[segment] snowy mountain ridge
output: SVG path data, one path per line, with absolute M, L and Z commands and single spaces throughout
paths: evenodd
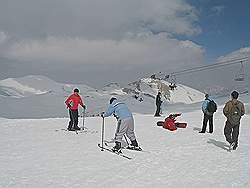
M 164 80 L 148 78 L 144 78 L 129 84 L 123 88 L 117 83 L 111 83 L 105 86 L 101 89 L 96 89 L 83 84 L 65 84 L 56 82 L 44 76 L 32 75 L 19 78 L 10 78 L 0 81 L 0 104 L 1 112 L 0 117 L 23 117 L 28 118 L 29 116 L 38 118 L 41 117 L 63 117 L 67 116 L 67 111 L 65 108 L 64 101 L 69 94 L 71 94 L 75 87 L 79 88 L 82 97 L 87 106 L 87 115 L 91 116 L 96 115 L 105 110 L 111 97 L 116 97 L 120 100 L 126 102 L 133 112 L 138 113 L 153 113 L 155 109 L 155 97 L 158 91 L 162 91 L 163 109 L 170 104 L 184 103 L 182 104 L 190 104 L 202 101 L 204 97 L 204 94 L 194 89 L 180 84 L 173 90 L 169 87 L 170 83 Z M 32 108 L 32 114 L 25 113 L 22 106 L 28 106 Z M 8 106 L 4 105 L 7 101 Z
M 171 89 L 171 84 L 167 81 L 159 79 L 147 78 L 143 78 L 136 82 L 130 83 L 129 86 L 130 91 L 132 90 L 135 94 L 141 95 L 148 96 L 153 98 L 159 90 L 161 92 L 162 96 L 162 100 L 171 104 L 180 103 L 189 104 L 199 102 L 203 100 L 204 96 L 204 94 L 196 90 L 178 83 L 178 85 L 175 89 Z
M 19 98 L 22 97 L 33 95 L 38 95 L 47 93 L 49 91 L 36 89 L 27 85 L 25 85 L 16 80 L 17 79 L 11 78 L 7 78 L 9 79 L 1 80 L 0 83 L 0 95 L 8 96 L 13 97 Z

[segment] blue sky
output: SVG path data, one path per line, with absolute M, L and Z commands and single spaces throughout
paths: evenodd
M 199 19 L 197 24 L 201 27 L 202 31 L 200 34 L 190 36 L 186 37 L 186 38 L 195 42 L 202 46 L 205 50 L 205 60 L 208 62 L 212 61 L 219 56 L 224 55 L 243 47 L 248 47 L 250 43 L 250 26 L 249 22 L 250 14 L 250 1 L 248 0 L 187 0 L 191 5 L 195 6 L 198 11 Z

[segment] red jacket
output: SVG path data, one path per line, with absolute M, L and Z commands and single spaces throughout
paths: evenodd
M 79 103 L 82 107 L 83 105 L 83 103 L 81 98 L 80 95 L 74 94 L 75 93 L 71 94 L 66 100 L 65 103 L 66 105 L 70 104 L 71 105 L 70 109 L 73 110 L 74 110 L 78 109 L 78 105 Z
M 175 120 L 170 118 L 171 117 L 167 117 L 165 120 L 163 128 L 173 131 L 178 129 L 175 127 Z
M 172 118 L 170 114 L 170 116 L 166 118 L 164 123 L 163 128 L 165 128 L 172 131 L 178 130 L 177 129 L 175 125 L 175 120 L 176 122 L 175 118 L 178 116 L 180 116 L 180 114 L 174 114 Z

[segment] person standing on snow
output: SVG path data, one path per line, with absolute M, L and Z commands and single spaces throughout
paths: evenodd
M 139 150 L 140 148 L 136 139 L 134 131 L 134 121 L 132 113 L 129 110 L 127 106 L 123 103 L 118 101 L 116 98 L 112 97 L 110 100 L 110 103 L 106 112 L 103 112 L 102 115 L 103 118 L 106 117 L 113 115 L 117 118 L 118 122 L 116 131 L 115 136 L 115 146 L 113 147 L 113 151 L 120 151 L 122 139 L 125 134 L 130 139 L 132 147 Z
M 159 91 L 156 97 L 156 108 L 157 108 L 154 116 L 157 117 L 161 116 L 160 115 L 162 101 L 161 100 L 161 94 Z
M 86 106 L 84 105 L 80 95 L 79 96 L 79 91 L 76 87 L 74 90 L 74 93 L 69 96 L 66 100 L 65 103 L 69 109 L 69 113 L 70 119 L 69 124 L 67 129 L 70 131 L 80 130 L 80 128 L 78 126 L 78 107 L 79 103 L 85 110 L 86 108 Z
M 231 94 L 231 100 L 228 101 L 225 105 L 223 109 L 223 114 L 226 116 L 227 120 L 225 124 L 224 130 L 224 134 L 226 138 L 230 145 L 230 151 L 231 149 L 235 150 L 238 146 L 238 141 L 240 122 L 241 118 L 245 113 L 245 111 L 244 104 L 238 100 L 237 101 L 239 94 L 237 91 L 233 91 Z
M 207 123 L 209 120 L 209 133 L 213 133 L 213 115 L 216 110 L 217 110 L 217 106 L 215 102 L 213 101 L 212 97 L 207 94 L 205 96 L 205 100 L 202 105 L 202 110 L 204 114 L 202 130 L 198 133 L 205 133 L 206 131 Z

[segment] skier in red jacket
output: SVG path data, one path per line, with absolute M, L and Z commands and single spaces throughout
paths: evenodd
M 69 124 L 67 129 L 70 131 L 80 130 L 80 128 L 78 126 L 78 107 L 79 103 L 85 110 L 86 108 L 86 106 L 84 105 L 82 100 L 79 94 L 79 90 L 76 88 L 75 90 L 74 88 L 74 93 L 69 96 L 66 100 L 65 103 L 69 109 L 69 113 L 70 119 Z
M 179 113 L 174 113 L 176 114 L 171 114 L 166 118 L 164 122 L 162 121 L 157 122 L 158 127 L 159 126 L 164 126 L 162 127 L 171 131 L 174 131 L 178 129 L 176 128 L 186 128 L 187 124 L 188 123 L 182 123 L 176 122 L 176 119 L 174 119 L 182 114 Z

